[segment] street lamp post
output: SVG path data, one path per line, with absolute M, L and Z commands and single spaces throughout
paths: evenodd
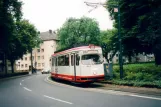
M 120 79 L 124 78 L 123 77 L 123 64 L 122 51 L 122 45 L 121 32 L 121 24 L 120 20 L 121 22 L 120 11 L 120 7 L 118 4 L 118 32 L 119 46 L 119 58 L 120 72 Z

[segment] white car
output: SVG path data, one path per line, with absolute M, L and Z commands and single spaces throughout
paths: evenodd
M 50 73 L 51 69 L 48 67 L 49 68 L 44 68 L 41 73 L 43 74 L 47 74 Z

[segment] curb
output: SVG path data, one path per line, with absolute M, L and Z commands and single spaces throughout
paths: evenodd
M 107 89 L 104 88 L 107 86 L 103 86 L 105 87 L 100 89 L 109 90 L 117 91 L 126 92 L 138 94 L 149 95 L 157 96 L 161 96 L 161 90 L 159 91 L 155 91 L 145 90 L 141 89 L 143 90 L 139 90 L 135 89 L 137 90 L 133 90 L 126 88 L 122 88 L 122 90 L 120 86 L 120 88 L 113 88 L 111 87 Z M 136 88 L 146 88 L 144 87 L 133 87 Z M 105 84 L 99 83 L 100 84 L 104 85 Z M 112 85 L 114 84 L 109 84 Z M 118 84 L 118 86 L 119 86 L 119 85 Z M 128 87 L 129 87 L 129 86 L 128 85 Z M 148 89 L 148 88 L 147 87 L 147 89 Z
M 18 78 L 24 77 L 31 76 L 31 74 L 27 74 L 25 75 L 13 76 L 10 77 L 0 78 L 0 81 L 5 80 L 13 79 Z
M 89 89 L 98 90 L 99 92 L 100 89 L 106 91 L 111 91 L 123 93 L 136 94 L 148 95 L 152 96 L 156 96 L 161 97 L 161 93 L 157 92 L 159 93 L 155 92 L 157 93 L 153 92 L 148 91 L 150 92 L 146 91 L 148 92 L 137 91 L 125 90 L 127 91 L 118 88 L 118 89 L 111 88 L 105 89 L 105 86 L 102 87 L 104 88 L 91 88 Z M 69 84 L 55 83 L 52 79 L 51 81 L 50 76 L 46 77 L 48 79 L 46 79 L 49 83 L 54 84 L 56 84 L 62 86 L 67 86 L 72 88 L 76 88 L 80 89 L 77 87 L 67 85 Z M 80 88 L 83 89 L 85 88 Z M 103 85 L 102 83 L 101 85 Z

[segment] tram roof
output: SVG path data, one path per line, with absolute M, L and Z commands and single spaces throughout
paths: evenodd
M 53 55 L 61 53 L 59 54 L 64 53 L 71 51 L 81 50 L 87 48 L 89 48 L 89 45 L 85 45 L 76 47 L 61 49 L 62 50 L 55 51 Z M 95 46 L 94 44 L 95 48 L 102 48 L 99 46 Z

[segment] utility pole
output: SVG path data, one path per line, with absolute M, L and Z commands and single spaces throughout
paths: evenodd
M 124 78 L 123 77 L 123 64 L 122 51 L 122 47 L 121 32 L 121 20 L 120 11 L 120 7 L 119 2 L 116 6 L 115 4 L 113 5 L 114 4 L 110 5 L 114 7 L 114 12 L 117 12 L 118 14 L 118 34 L 119 48 L 119 59 L 120 73 L 120 79 Z M 107 7 L 106 6 L 108 5 L 103 3 L 98 3 L 84 2 L 87 6 L 90 6 L 94 8 L 93 10 L 92 8 L 92 11 L 98 7 L 99 6 Z
M 121 24 L 120 20 L 121 22 L 120 11 L 120 5 L 118 5 L 118 31 L 119 35 L 118 33 L 119 45 L 119 58 L 120 72 L 120 79 L 124 78 L 123 77 L 123 64 L 122 51 L 122 45 L 121 32 Z

